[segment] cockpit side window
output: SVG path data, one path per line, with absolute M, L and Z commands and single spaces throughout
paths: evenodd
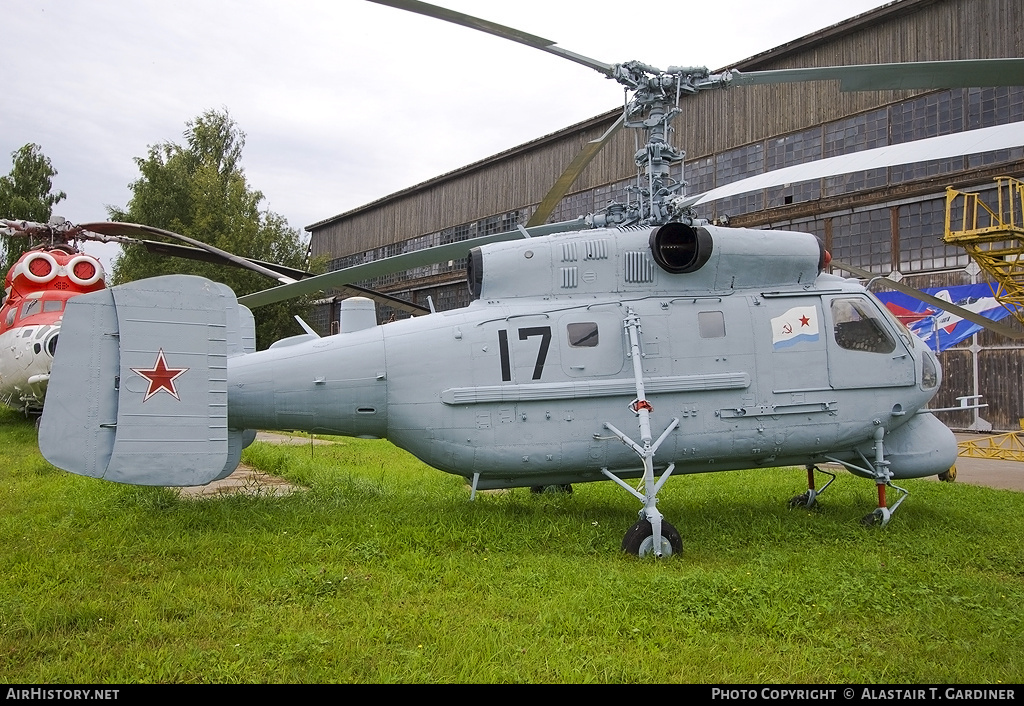
M 21 318 L 26 318 L 41 311 L 41 301 L 38 299 L 31 299 L 22 304 Z
M 863 299 L 845 298 L 831 301 L 831 310 L 834 327 L 834 334 L 837 344 L 844 349 L 876 353 L 892 353 L 896 347 L 895 342 L 886 330 L 879 315 Z
M 43 302 L 43 309 L 44 313 L 58 312 L 63 309 L 63 300 L 48 300 Z

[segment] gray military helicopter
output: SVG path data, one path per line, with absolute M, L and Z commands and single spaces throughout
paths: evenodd
M 953 465 L 958 450 L 953 434 L 926 409 L 942 380 L 936 356 L 896 321 L 860 283 L 827 273 L 830 256 L 812 234 L 717 227 L 699 218 L 693 208 L 706 196 L 685 195 L 670 174 L 683 155 L 666 141 L 677 101 L 698 90 L 787 81 L 839 79 L 860 90 L 1024 83 L 1024 59 L 988 60 L 712 74 L 702 67 L 658 69 L 641 63 L 607 64 L 563 50 L 548 40 L 421 2 L 373 0 L 511 39 L 593 68 L 633 92 L 618 124 L 643 129 L 647 143 L 636 156 L 640 177 L 628 201 L 571 222 L 544 224 L 555 204 L 612 131 L 588 147 L 559 180 L 530 223 L 513 231 L 409 253 L 265 290 L 239 299 L 223 284 L 181 275 L 144 280 L 76 297 L 68 304 L 40 427 L 39 446 L 50 463 L 75 473 L 124 483 L 182 486 L 203 484 L 230 474 L 257 429 L 297 430 L 390 440 L 437 469 L 465 477 L 477 489 L 562 486 L 606 479 L 616 483 L 642 503 L 638 521 L 625 534 L 621 549 L 636 555 L 670 556 L 683 550 L 680 534 L 657 509 L 658 494 L 672 475 L 796 465 L 808 468 L 808 489 L 790 504 L 811 508 L 836 477 L 817 464 L 836 463 L 876 484 L 879 501 L 864 523 L 885 526 L 908 493 L 892 481 L 941 474 Z M 256 353 L 250 308 L 463 255 L 469 250 L 468 285 L 475 299 L 468 307 L 378 325 L 372 302 L 358 296 L 342 302 L 340 334 L 322 338 L 310 329 Z M 874 166 L 1023 144 L 1024 130 L 973 130 L 969 144 L 942 138 L 895 156 L 879 149 L 850 156 Z M 833 174 L 864 168 L 847 161 L 822 167 Z M 900 494 L 890 506 L 886 490 Z M 830 479 L 817 488 L 819 471 Z

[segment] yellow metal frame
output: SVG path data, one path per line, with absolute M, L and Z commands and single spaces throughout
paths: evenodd
M 964 192 L 947 187 L 944 242 L 963 247 L 977 264 L 999 284 L 994 297 L 1019 320 L 1024 321 L 1024 286 L 1024 182 L 1009 176 L 1002 176 L 995 179 L 997 186 L 994 204 L 983 202 L 978 192 Z M 962 205 L 962 216 L 959 223 L 953 223 L 953 213 L 958 205 Z
M 969 440 L 958 442 L 958 456 L 998 460 L 1024 461 L 1024 431 L 1019 431 L 996 435 L 981 437 L 977 440 Z M 1024 430 L 1024 420 L 1021 420 L 1022 430 Z

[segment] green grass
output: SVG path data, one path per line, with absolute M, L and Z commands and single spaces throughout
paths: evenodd
M 383 441 L 350 440 L 311 448 L 254 444 L 245 460 L 309 488 L 293 495 L 186 500 L 165 489 L 127 487 L 65 474 L 39 458 L 32 424 L 6 412 L 0 415 L 0 682 L 813 682 L 1023 682 L 1024 669 L 1024 494 L 922 480 L 903 483 L 912 493 L 886 529 L 864 529 L 858 522 L 874 505 L 874 485 L 843 473 L 822 499 L 820 511 L 787 511 L 785 502 L 806 483 L 799 468 L 676 477 L 664 487 L 660 508 L 684 535 L 685 553 L 665 561 L 643 560 L 619 553 L 620 538 L 636 517 L 638 503 L 610 483 L 579 485 L 573 495 L 531 495 L 526 489 L 482 494 L 473 504 L 462 480 L 431 469 Z

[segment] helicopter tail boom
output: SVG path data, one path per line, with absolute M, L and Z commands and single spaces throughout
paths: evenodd
M 227 475 L 236 467 L 242 450 L 254 437 L 253 431 L 229 429 L 227 411 L 227 358 L 253 351 L 253 315 L 236 301 L 229 288 L 198 277 L 174 275 L 135 282 L 77 297 L 69 302 L 51 374 L 50 385 L 38 435 L 42 456 L 55 465 L 76 474 L 141 485 L 201 485 Z

